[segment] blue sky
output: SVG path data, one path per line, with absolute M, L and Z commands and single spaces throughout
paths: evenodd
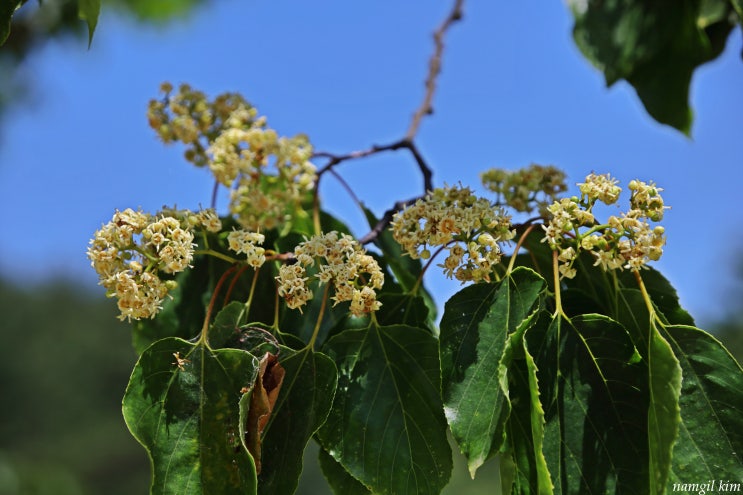
M 49 45 L 25 64 L 37 103 L 16 107 L 5 119 L 0 146 L 0 197 L 7 211 L 0 236 L 0 273 L 18 280 L 34 280 L 60 274 L 95 284 L 96 278 L 84 255 L 89 237 L 118 208 L 139 207 L 152 212 L 167 204 L 190 208 L 208 205 L 212 186 L 206 173 L 182 161 L 179 147 L 164 147 L 147 126 L 145 108 L 162 81 L 187 82 L 211 95 L 226 91 L 241 91 L 281 134 L 307 133 L 317 150 L 342 153 L 400 139 L 421 99 L 433 31 L 450 8 L 450 2 L 397 1 L 357 2 L 323 1 L 287 3 L 223 0 L 166 26 L 144 26 L 104 11 L 90 51 L 80 39 Z M 434 183 L 479 185 L 478 173 L 490 167 L 517 168 L 533 163 L 553 164 L 567 171 L 572 185 L 592 171 L 613 173 L 625 184 L 631 179 L 654 180 L 665 190 L 666 203 L 672 206 L 664 222 L 669 241 L 663 258 L 657 266 L 679 290 L 682 302 L 700 321 L 709 321 L 732 301 L 734 254 L 743 251 L 743 221 L 737 211 L 743 177 L 743 69 L 740 28 L 734 32 L 722 57 L 698 70 L 692 83 L 692 102 L 696 114 L 692 140 L 649 119 L 629 86 L 622 83 L 606 90 L 601 74 L 583 58 L 571 40 L 569 12 L 563 2 L 477 2 L 466 3 L 464 19 L 450 31 L 433 114 L 424 121 L 416 142 L 434 170 Z M 419 195 L 423 185 L 413 162 L 405 154 L 388 154 L 344 165 L 338 169 L 368 206 L 380 214 L 397 200 Z M 347 220 L 360 237 L 365 231 L 361 216 L 344 191 L 328 179 L 321 190 L 326 207 Z M 457 283 L 434 278 L 433 290 L 441 300 L 458 289 Z

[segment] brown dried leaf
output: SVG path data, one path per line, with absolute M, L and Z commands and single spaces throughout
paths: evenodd
M 250 401 L 245 434 L 245 442 L 249 451 L 255 460 L 256 472 L 258 475 L 261 470 L 261 440 L 262 434 L 270 418 L 285 376 L 285 371 L 274 354 L 267 353 L 261 358 L 259 371 Z

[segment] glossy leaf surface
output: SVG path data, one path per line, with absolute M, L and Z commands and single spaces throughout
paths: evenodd
M 262 439 L 261 471 L 259 477 L 259 494 L 290 494 L 295 491 L 302 468 L 302 461 L 305 448 L 311 437 L 326 420 L 332 404 L 337 382 L 337 373 L 335 365 L 332 360 L 323 354 L 314 352 L 308 348 L 297 351 L 281 346 L 278 354 L 279 362 L 285 373 L 281 390 Z
M 674 483 L 692 483 L 696 480 L 739 480 L 743 469 L 743 370 L 724 347 L 711 335 L 696 328 L 685 326 L 668 326 L 663 331 L 680 363 L 683 377 L 680 400 L 681 420 L 678 439 L 674 447 L 672 464 L 667 491 L 672 492 Z
M 255 465 L 241 438 L 239 402 L 249 392 L 257 373 L 258 360 L 246 352 L 234 349 L 214 350 L 176 338 L 167 338 L 157 342 L 144 351 L 134 369 L 123 400 L 123 412 L 127 425 L 137 440 L 145 447 L 151 460 L 153 476 L 151 491 L 153 495 L 172 493 L 201 495 L 214 493 L 227 494 L 256 493 Z
M 510 276 L 495 284 L 476 284 L 463 289 L 447 302 L 441 324 L 440 344 L 443 375 L 443 394 L 446 416 L 455 439 L 467 459 L 471 474 L 499 449 L 503 441 L 503 423 L 509 411 L 507 370 L 513 353 L 507 351 L 508 336 L 523 325 L 528 324 L 546 284 L 541 277 L 529 269 L 517 268 Z
M 375 493 L 390 494 L 411 493 L 422 494 L 438 494 L 448 481 L 452 467 L 451 453 L 446 436 L 446 424 L 440 397 L 440 371 L 437 341 L 427 331 L 413 327 L 398 325 L 387 327 L 373 325 L 366 329 L 344 331 L 328 341 L 326 349 L 337 365 L 339 373 L 338 391 L 327 421 L 317 434 L 323 448 L 352 475 Z
M 555 493 L 567 494 L 590 493 L 610 493 L 625 494 L 646 493 L 649 485 L 647 432 L 649 399 L 647 366 L 640 359 L 628 334 L 618 323 L 599 315 L 586 315 L 568 319 L 555 316 L 547 328 L 535 328 L 527 334 L 528 347 L 536 358 L 540 388 L 539 399 L 544 410 L 544 452 Z M 532 407 L 534 407 L 534 389 L 532 385 Z

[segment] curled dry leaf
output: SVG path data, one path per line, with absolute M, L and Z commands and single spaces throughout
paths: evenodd
M 261 472 L 261 440 L 262 434 L 269 421 L 285 376 L 285 370 L 278 361 L 277 356 L 268 352 L 261 358 L 259 371 L 250 401 L 245 436 L 245 442 L 249 451 L 255 460 L 256 474 Z

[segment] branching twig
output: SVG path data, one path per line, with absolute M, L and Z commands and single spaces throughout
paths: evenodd
M 413 116 L 408 130 L 404 138 L 400 140 L 387 145 L 375 145 L 368 149 L 356 151 L 340 155 L 324 152 L 314 153 L 313 158 L 327 158 L 328 162 L 318 170 L 318 176 L 314 194 L 315 214 L 317 214 L 319 205 L 317 196 L 321 177 L 328 171 L 337 176 L 333 170 L 335 166 L 343 162 L 367 157 L 382 152 L 406 149 L 411 153 L 419 168 L 424 180 L 424 195 L 433 189 L 432 176 L 432 171 L 414 143 L 414 139 L 420 126 L 421 121 L 424 116 L 432 113 L 432 103 L 436 88 L 436 80 L 441 71 L 441 66 L 444 48 L 444 38 L 451 25 L 462 18 L 464 0 L 455 0 L 450 12 L 433 35 L 435 47 L 429 62 L 429 69 L 425 82 L 426 91 L 422 102 Z M 419 198 L 415 198 L 411 200 L 396 203 L 392 209 L 386 211 L 384 215 L 371 231 L 359 240 L 363 244 L 373 242 L 390 223 L 395 213 Z
M 359 239 L 359 244 L 364 245 L 373 242 L 390 224 L 395 214 L 395 213 L 414 203 L 420 198 L 414 198 L 409 200 L 396 202 L 392 209 L 387 210 L 383 216 L 372 229 L 372 230 L 363 237 Z
M 407 149 L 411 153 L 417 164 L 420 170 L 424 180 L 424 192 L 428 191 L 433 189 L 432 180 L 432 170 L 428 165 L 415 144 L 410 140 L 406 138 L 387 145 L 375 145 L 368 149 L 356 151 L 341 155 L 337 155 L 325 152 L 314 153 L 313 157 L 318 158 L 328 158 L 329 162 L 318 170 L 318 176 L 321 176 L 337 165 L 343 162 L 367 157 L 379 153 L 389 151 L 396 151 L 402 149 Z
M 425 84 L 426 91 L 422 102 L 416 111 L 406 134 L 406 139 L 411 140 L 416 136 L 421 122 L 424 116 L 433 113 L 433 108 L 432 104 L 434 95 L 436 88 L 436 80 L 441 71 L 442 59 L 444 48 L 444 38 L 451 25 L 460 20 L 463 15 L 463 8 L 464 0 L 455 0 L 452 10 L 435 32 L 433 36 L 435 45 L 435 50 L 429 61 L 429 69 Z

